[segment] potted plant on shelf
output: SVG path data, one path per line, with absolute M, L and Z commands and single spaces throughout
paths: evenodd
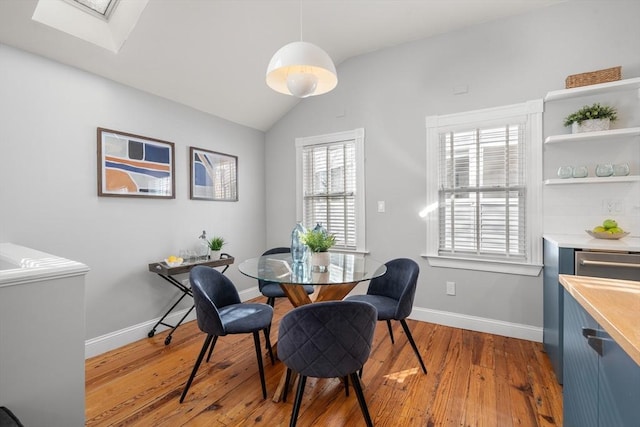
M 312 252 L 311 263 L 315 270 L 322 272 L 326 271 L 330 261 L 330 256 L 328 250 L 335 245 L 335 236 L 323 230 L 310 229 L 300 235 L 300 239 L 302 243 L 309 247 L 309 250 Z
M 216 260 L 220 258 L 221 249 L 226 243 L 223 237 L 215 236 L 212 239 L 208 240 L 208 245 L 211 252 L 209 257 L 213 260 Z
M 582 108 L 566 117 L 564 123 L 565 126 L 572 126 L 572 133 L 578 133 L 594 131 L 608 130 L 610 127 L 610 122 L 617 120 L 617 112 L 615 108 L 610 106 L 602 105 L 598 103 L 594 103 L 592 106 L 586 105 L 582 107 Z

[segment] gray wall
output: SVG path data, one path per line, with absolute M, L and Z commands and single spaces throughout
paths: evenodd
M 426 248 L 426 226 L 417 213 L 424 207 L 426 187 L 425 117 L 510 104 L 541 98 L 549 91 L 563 88 L 566 75 L 622 65 L 624 78 L 640 76 L 640 28 L 637 24 L 640 1 L 579 1 L 565 3 L 527 14 L 356 57 L 338 65 L 339 86 L 329 94 L 304 100 L 266 134 L 267 246 L 284 244 L 295 222 L 295 138 L 364 127 L 365 133 L 366 172 L 367 246 L 372 257 L 381 260 L 408 256 L 419 262 L 421 269 L 415 306 L 426 311 L 449 312 L 452 318 L 461 316 L 472 320 L 505 322 L 539 328 L 542 324 L 542 278 L 430 267 L 423 255 Z M 445 296 L 445 281 L 457 282 L 457 296 Z M 468 85 L 468 93 L 454 96 L 453 88 Z M 376 204 L 380 200 L 386 201 L 386 213 L 377 213 Z
M 635 1 L 568 2 L 537 12 L 357 57 L 338 66 L 340 83 L 333 93 L 303 101 L 266 134 L 266 147 L 264 134 L 77 70 L 0 44 L 0 239 L 83 262 L 92 269 L 86 277 L 86 338 L 95 338 L 159 318 L 176 292 L 161 279 L 147 271 L 147 264 L 194 244 L 202 229 L 225 236 L 230 243 L 225 249 L 241 261 L 275 245 L 286 245 L 295 220 L 295 175 L 294 138 L 365 127 L 366 137 L 367 245 L 373 257 L 382 260 L 403 256 L 419 260 L 421 271 L 416 307 L 537 327 L 541 326 L 541 278 L 431 268 L 420 256 L 425 250 L 425 227 L 418 215 L 425 202 L 425 116 L 508 104 L 543 97 L 546 91 L 563 88 L 566 75 L 622 64 L 624 77 L 640 76 L 640 28 L 636 22 L 640 12 L 640 3 Z M 96 197 L 96 127 L 104 127 L 175 142 L 177 199 L 170 201 Z M 188 197 L 188 146 L 196 146 L 239 156 L 239 203 L 190 201 Z M 233 266 L 228 273 L 242 291 L 256 286 Z M 445 296 L 446 280 L 457 281 L 457 296 Z M 468 85 L 468 94 L 453 96 L 453 86 Z M 386 200 L 387 213 L 376 213 L 377 200 Z
M 93 338 L 157 318 L 168 308 L 176 290 L 158 276 L 148 272 L 147 265 L 193 245 L 202 231 L 223 236 L 230 242 L 224 249 L 241 260 L 264 251 L 264 133 L 234 124 L 113 82 L 0 44 L 0 189 L 0 241 L 14 243 L 82 262 L 92 269 L 86 277 L 86 338 Z M 96 134 L 97 126 L 175 142 L 176 199 L 172 200 L 97 197 Z M 239 202 L 189 201 L 188 146 L 194 146 L 239 156 Z M 255 280 L 249 280 L 233 266 L 228 273 L 241 290 L 256 286 Z

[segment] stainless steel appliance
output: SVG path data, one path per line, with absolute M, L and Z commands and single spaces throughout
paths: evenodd
M 575 274 L 579 276 L 587 276 L 640 281 L 640 253 L 627 253 L 588 251 L 583 251 L 575 252 Z

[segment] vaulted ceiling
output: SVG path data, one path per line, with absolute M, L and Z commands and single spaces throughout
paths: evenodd
M 526 12 L 564 0 L 188 0 L 149 0 L 121 49 L 116 53 L 32 20 L 38 0 L 0 0 L 0 42 L 61 62 L 246 126 L 266 131 L 300 100 L 271 91 L 265 84 L 265 71 L 271 56 L 283 45 L 302 38 L 323 48 L 334 59 L 340 79 L 340 63 L 353 57 L 410 41 L 429 37 L 488 21 Z M 119 0 L 125 2 L 140 0 Z

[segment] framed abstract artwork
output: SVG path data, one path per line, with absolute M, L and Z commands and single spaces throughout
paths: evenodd
M 237 174 L 237 166 L 238 160 L 236 156 L 192 147 L 190 147 L 190 198 L 194 200 L 238 201 Z
M 175 169 L 174 144 L 170 142 L 102 128 L 97 128 L 98 182 L 98 196 L 123 197 L 162 198 L 175 199 Z

